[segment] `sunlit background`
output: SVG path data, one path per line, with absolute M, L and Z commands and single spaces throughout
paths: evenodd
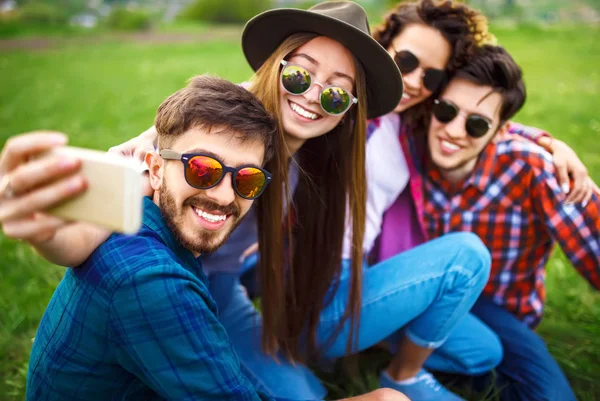
M 0 0 L 0 147 L 10 135 L 42 128 L 67 132 L 73 145 L 104 150 L 140 133 L 152 124 L 156 107 L 168 95 L 183 86 L 191 76 L 203 73 L 217 74 L 236 82 L 246 80 L 251 74 L 240 48 L 240 35 L 244 22 L 259 12 L 274 7 L 307 8 L 317 2 L 285 0 L 140 0 L 136 1 L 66 0 Z M 585 163 L 596 182 L 600 182 L 600 0 L 471 0 L 469 4 L 483 10 L 491 20 L 493 33 L 523 67 L 528 90 L 528 102 L 515 120 L 545 129 L 571 145 Z M 6 239 L 0 233 L 0 400 L 24 400 L 25 378 L 31 342 L 47 303 L 65 270 L 43 261 L 24 244 Z M 580 400 L 597 401 L 600 397 L 600 299 L 577 274 L 561 252 L 556 251 L 548 267 L 548 302 L 544 320 L 539 331 L 568 376 Z M 330 373 L 320 373 L 334 398 L 361 393 L 377 386 L 377 370 L 386 363 L 388 356 L 380 351 L 371 351 Z M 369 14 L 372 27 L 378 24 L 395 1 L 359 1 Z

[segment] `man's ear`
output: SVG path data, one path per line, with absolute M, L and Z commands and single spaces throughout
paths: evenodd
M 164 171 L 164 160 L 155 152 L 148 152 L 145 157 L 145 161 L 149 168 L 150 185 L 154 191 L 159 191 L 161 187 Z
M 509 128 L 510 122 L 506 121 L 508 122 L 501 123 L 500 127 L 499 127 L 497 132 L 498 136 L 504 136 L 509 133 Z
M 500 124 L 491 140 L 493 142 L 497 142 L 503 140 L 505 136 L 509 133 L 509 126 L 510 122 L 503 122 L 505 123 L 500 123 Z

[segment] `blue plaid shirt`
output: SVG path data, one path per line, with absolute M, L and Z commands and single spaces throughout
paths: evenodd
M 268 399 L 258 394 L 244 374 L 224 328 L 218 321 L 216 306 L 209 292 L 200 261 L 180 245 L 166 226 L 159 209 L 149 198 L 145 198 L 143 227 L 137 236 L 112 235 L 79 269 L 69 269 L 54 294 L 41 322 L 32 350 L 27 381 L 27 400 L 52 400 L 251 400 Z

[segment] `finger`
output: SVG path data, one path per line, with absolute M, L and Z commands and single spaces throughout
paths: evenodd
M 584 199 L 585 193 L 585 184 L 580 181 L 578 182 L 573 181 L 573 184 L 571 189 L 568 195 L 565 200 L 566 205 L 567 204 L 571 204 L 580 203 Z
M 600 196 L 600 187 L 590 178 L 593 191 L 594 193 L 595 191 L 596 195 Z
M 584 199 L 587 193 L 585 187 L 585 186 L 580 185 L 580 186 L 572 188 L 569 194 L 565 200 L 565 204 L 574 204 L 581 203 Z
M 120 155 L 127 157 L 131 157 L 133 154 L 133 150 L 125 145 L 126 144 L 121 144 L 123 145 L 120 145 L 109 148 L 108 153 Z
M 154 190 L 151 185 L 149 175 L 147 171 L 143 173 L 144 176 L 142 184 L 142 190 L 143 196 L 153 196 L 154 192 Z
M 67 141 L 66 135 L 56 132 L 45 132 L 39 131 L 12 137 L 8 139 L 0 155 L 0 173 L 9 172 L 22 162 L 27 160 L 30 156 L 51 149 L 52 147 L 65 145 Z
M 563 192 L 563 193 L 568 194 L 570 191 L 570 182 L 566 162 L 562 160 L 555 159 L 555 163 L 556 167 L 558 181 Z
M 12 189 L 16 194 L 21 194 L 39 186 L 55 180 L 73 173 L 81 167 L 81 160 L 70 158 L 53 157 L 45 159 L 35 160 L 17 167 L 10 175 L 9 181 Z
M 257 252 L 259 247 L 258 242 L 255 242 L 243 252 L 240 258 L 240 262 L 242 262 L 249 256 L 256 252 Z
M 587 178 L 586 193 L 581 203 L 583 207 L 586 207 L 589 202 L 590 201 L 595 190 L 595 184 L 592 179 L 589 177 Z
M 578 203 L 582 202 L 588 193 L 588 175 L 587 171 L 584 166 L 577 169 L 573 169 L 573 181 L 572 188 L 565 202 L 570 203 Z
M 146 149 L 138 148 L 140 147 L 136 148 L 133 154 L 134 159 L 140 161 L 140 162 L 144 162 L 146 155 L 148 151 Z
M 5 221 L 23 217 L 36 212 L 42 211 L 61 202 L 72 198 L 82 192 L 86 187 L 86 182 L 83 177 L 79 175 L 75 175 L 19 197 L 6 200 L 0 202 L 0 221 Z
M 11 220 L 7 221 L 2 224 L 2 229 L 5 235 L 10 238 L 28 241 L 34 241 L 38 242 L 42 240 L 48 240 L 52 238 L 56 232 L 57 229 L 67 224 L 66 221 L 57 217 L 41 213 L 39 213 L 31 217 Z

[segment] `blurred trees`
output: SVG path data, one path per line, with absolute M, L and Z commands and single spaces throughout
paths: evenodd
M 187 19 L 213 22 L 220 23 L 244 23 L 257 14 L 268 9 L 273 8 L 273 0 L 268 0 L 196 0 L 182 12 L 181 17 Z
M 150 15 L 145 11 L 141 9 L 132 9 L 120 6 L 117 6 L 112 8 L 112 9 L 105 21 L 106 26 L 111 29 L 129 31 L 139 31 L 148 30 L 151 28 L 152 22 Z

